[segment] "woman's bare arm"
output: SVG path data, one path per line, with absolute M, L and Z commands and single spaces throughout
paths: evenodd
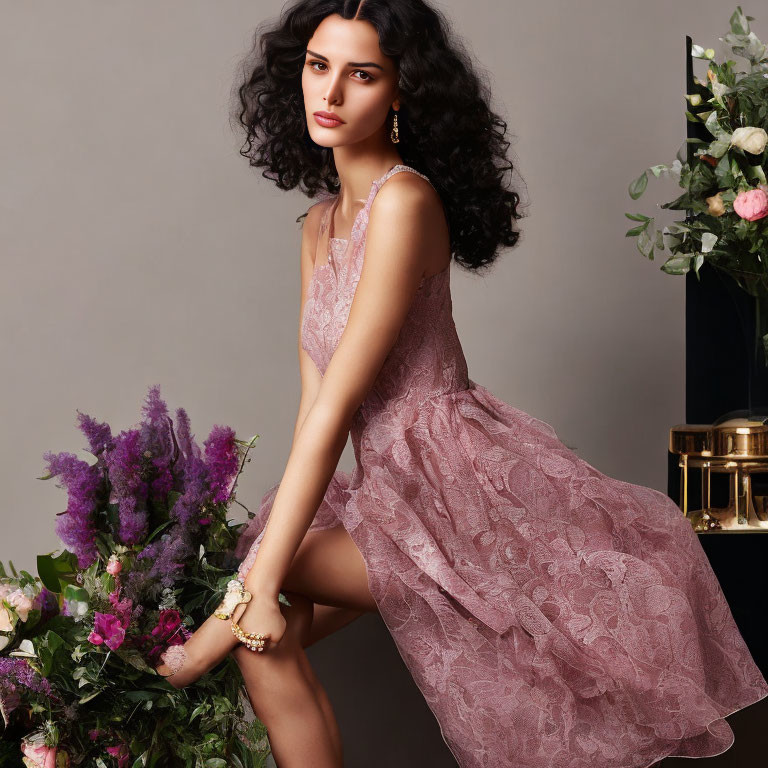
M 402 327 L 425 270 L 430 236 L 434 226 L 444 226 L 443 210 L 439 199 L 429 183 L 408 173 L 410 178 L 383 186 L 373 203 L 367 234 L 363 267 L 343 334 L 296 436 L 280 483 L 254 564 L 246 578 L 247 589 L 258 594 L 276 598 L 295 554 L 324 496 L 346 443 L 353 416 L 373 384 Z
M 319 391 L 322 377 L 314 362 L 303 348 L 301 342 L 301 321 L 314 265 L 320 221 L 328 203 L 319 203 L 310 208 L 305 218 L 302 232 L 301 255 L 301 298 L 300 302 L 297 345 L 301 382 L 301 395 L 294 430 L 292 447 L 295 442 L 302 425 Z

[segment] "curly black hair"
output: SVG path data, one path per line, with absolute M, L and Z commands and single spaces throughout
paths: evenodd
M 298 0 L 284 8 L 278 21 L 265 22 L 255 30 L 253 47 L 241 64 L 242 76 L 234 85 L 232 116 L 247 135 L 239 153 L 249 159 L 250 166 L 267 168 L 262 174 L 285 190 L 298 187 L 312 198 L 323 192 L 336 195 L 340 188 L 332 148 L 319 146 L 310 137 L 306 121 L 301 83 L 307 43 L 322 20 L 331 14 L 366 20 L 376 28 L 382 53 L 394 60 L 398 70 L 400 98 L 398 150 L 404 162 L 427 176 L 441 197 L 448 217 L 452 257 L 469 270 L 481 270 L 495 261 L 499 248 L 515 246 L 521 233 L 513 229 L 513 220 L 524 217 L 519 210 L 520 195 L 504 183 L 505 172 L 515 169 L 507 157 L 506 122 L 490 107 L 490 89 L 485 78 L 480 76 L 464 46 L 452 35 L 443 14 L 421 0 L 320 0 Z

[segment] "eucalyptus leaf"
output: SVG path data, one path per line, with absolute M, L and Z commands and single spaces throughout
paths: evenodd
M 702 234 L 701 243 L 702 241 L 701 250 L 702 253 L 706 253 L 710 252 L 718 240 L 717 236 L 710 232 L 706 232 Z
M 706 154 L 715 158 L 721 158 L 728 150 L 730 146 L 730 140 L 722 139 L 717 139 L 709 145 Z
M 625 237 L 632 237 L 637 236 L 646 231 L 648 226 L 648 222 L 643 223 L 643 224 L 633 228 L 629 230 L 625 233 Z
M 630 184 L 629 189 L 629 194 L 632 199 L 638 199 L 646 189 L 648 180 L 646 170 L 641 175 Z
M 645 229 L 638 234 L 637 247 L 641 254 L 650 259 L 652 258 L 653 244 L 653 240 Z
M 687 255 L 685 256 L 676 256 L 672 257 L 659 268 L 669 274 L 681 275 L 690 271 L 690 265 L 691 257 Z
M 84 696 L 78 700 L 78 703 L 81 704 L 85 703 L 93 699 L 102 693 L 104 689 L 98 689 Z

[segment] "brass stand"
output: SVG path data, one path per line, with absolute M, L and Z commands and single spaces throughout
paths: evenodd
M 716 426 L 700 424 L 679 424 L 670 429 L 669 451 L 680 456 L 681 478 L 680 507 L 697 532 L 768 532 L 768 497 L 753 495 L 751 474 L 757 472 L 768 472 L 768 425 L 736 417 Z M 731 475 L 728 507 L 714 509 L 711 504 L 711 473 Z M 701 469 L 701 487 L 702 509 L 690 510 L 688 500 L 689 468 Z

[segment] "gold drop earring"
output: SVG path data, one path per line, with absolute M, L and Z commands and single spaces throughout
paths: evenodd
M 397 112 L 394 113 L 393 125 L 390 136 L 392 143 L 399 143 L 398 126 L 398 121 Z

